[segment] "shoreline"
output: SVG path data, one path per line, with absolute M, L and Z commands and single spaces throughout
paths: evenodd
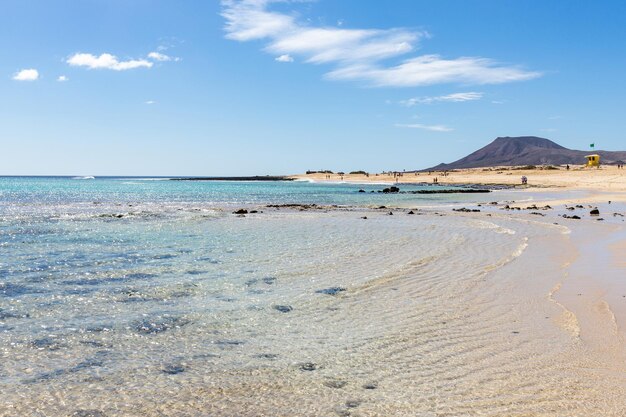
M 352 174 L 331 174 L 325 173 L 299 174 L 289 176 L 290 179 L 298 181 L 327 182 L 336 182 L 356 184 L 371 184 L 375 183 L 384 184 L 405 185 L 414 184 L 425 185 L 454 186 L 469 185 L 534 190 L 571 191 L 572 190 L 613 192 L 620 201 L 626 201 L 626 170 L 619 169 L 615 166 L 603 166 L 599 168 L 573 168 L 569 170 L 560 167 L 555 169 L 523 169 L 516 167 L 501 167 L 462 169 L 445 172 L 413 172 L 399 173 L 399 177 L 392 173 Z M 522 175 L 528 178 L 528 184 L 525 186 L 520 183 Z
M 443 412 L 462 414 L 477 410 L 492 416 L 521 411 L 533 415 L 624 415 L 626 386 L 620 375 L 626 371 L 626 284 L 620 278 L 626 267 L 620 255 L 626 240 L 626 203 L 607 203 L 609 192 L 533 188 L 498 192 L 471 197 L 467 202 L 433 202 L 416 198 L 376 207 L 358 204 L 347 206 L 320 203 L 246 204 L 219 207 L 207 208 L 200 202 L 173 208 L 163 218 L 134 205 L 138 215 L 101 217 L 117 206 L 93 205 L 97 216 L 74 223 L 71 218 L 54 219 L 55 225 L 97 231 L 97 239 L 159 229 L 153 237 L 174 236 L 178 245 L 157 243 L 145 253 L 149 262 L 112 277 L 109 271 L 63 279 L 58 285 L 97 288 L 104 301 L 92 312 L 109 315 L 111 304 L 118 310 L 106 332 L 74 332 L 62 327 L 46 329 L 46 336 L 16 337 L 18 352 L 7 359 L 24 362 L 24 351 L 33 363 L 75 349 L 71 361 L 53 368 L 9 366 L 11 373 L 23 373 L 11 387 L 26 387 L 29 402 L 11 395 L 15 414 L 26 414 L 37 404 L 45 404 L 47 415 L 70 415 L 75 409 L 88 410 L 94 398 L 108 415 L 167 412 L 157 399 L 168 393 L 169 403 L 183 412 L 201 408 L 210 413 L 243 415 L 324 414 L 356 408 L 361 415 L 410 415 Z M 7 317 L 14 322 L 45 319 L 21 304 L 17 313 Z M 441 406 L 430 403 L 424 383 L 449 400 Z M 108 356 L 137 351 L 136 362 L 111 361 Z M 185 388 L 176 393 L 168 392 L 173 377 Z M 61 303 L 50 306 L 50 312 L 70 314 Z M 68 294 L 63 297 L 89 300 L 89 293 Z M 49 393 L 69 398 L 63 405 L 51 399 Z M 224 319 L 217 322 L 215 312 L 205 310 L 207 305 L 219 310 Z M 586 200 L 584 205 L 571 206 L 570 197 Z M 223 232 L 224 244 L 209 238 Z M 134 382 L 148 379 L 153 382 L 147 387 Z M 248 262 L 241 264 L 234 260 L 244 254 Z M 99 376 L 88 385 L 82 382 L 93 375 Z M 220 274 L 224 270 L 241 271 L 227 276 Z M 30 257 L 34 245 L 23 246 Z M 160 316 L 164 305 L 171 317 Z M 138 312 L 143 317 L 126 324 Z M 129 368 L 135 379 L 124 378 Z M 542 204 L 544 198 L 561 203 Z M 124 246 L 114 256 L 130 251 Z M 589 212 L 597 206 L 598 217 Z M 212 287 L 221 280 L 228 285 Z

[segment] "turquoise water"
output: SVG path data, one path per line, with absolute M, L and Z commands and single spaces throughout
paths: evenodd
M 553 378 L 563 367 L 553 354 L 564 335 L 541 327 L 517 296 L 505 300 L 503 290 L 517 284 L 532 264 L 516 264 L 532 238 L 561 237 L 561 227 L 527 220 L 519 222 L 485 213 L 455 215 L 449 205 L 502 198 L 504 194 L 466 195 L 390 195 L 357 192 L 382 189 L 383 185 L 319 184 L 300 182 L 182 182 L 157 179 L 119 178 L 89 179 L 0 177 L 0 416 L 86 416 L 427 415 L 505 415 L 514 408 L 535 415 L 561 401 L 560 380 Z M 497 394 L 505 375 L 519 375 L 506 381 L 509 390 L 533 401 L 524 401 Z M 271 208 L 268 204 L 318 204 L 317 209 Z M 377 209 L 378 205 L 430 208 L 408 216 L 408 209 Z M 237 206 L 259 211 L 242 217 L 231 213 Z M 535 342 L 538 336 L 554 341 L 548 348 Z M 506 267 L 513 268 L 496 280 L 492 273 Z M 511 329 L 523 334 L 511 340 Z M 535 249 L 537 256 L 545 256 L 546 250 Z M 555 273 L 541 270 L 536 277 Z M 553 314 L 551 305 L 541 315 Z M 403 191 L 420 187 L 402 186 Z
M 217 206 L 234 205 L 303 203 L 312 204 L 365 205 L 394 204 L 405 202 L 471 201 L 468 197 L 463 195 L 421 195 L 417 197 L 409 194 L 391 195 L 370 192 L 381 190 L 389 185 L 372 184 L 364 185 L 340 183 L 311 183 L 302 181 L 250 182 L 216 181 L 173 181 L 161 178 L 126 178 L 114 177 L 90 179 L 75 179 L 67 177 L 0 177 L 0 204 L 5 207 L 15 204 L 50 205 L 50 204 L 109 203 L 147 202 L 154 203 L 200 203 Z M 406 191 L 444 188 L 425 185 L 402 185 L 401 190 Z M 367 193 L 357 193 L 361 188 Z

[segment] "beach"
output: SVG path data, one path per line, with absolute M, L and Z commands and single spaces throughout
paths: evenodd
M 463 169 L 446 172 L 439 171 L 423 172 L 400 172 L 401 176 L 397 176 L 392 173 L 373 173 L 367 176 L 363 174 L 330 174 L 322 173 L 294 175 L 290 177 L 302 180 L 329 181 L 342 181 L 358 183 L 415 183 L 419 182 L 432 183 L 435 177 L 440 185 L 470 184 L 515 186 L 521 188 L 521 177 L 525 175 L 528 179 L 528 188 L 571 190 L 585 190 L 591 193 L 603 192 L 608 193 L 614 192 L 619 193 L 626 192 L 626 170 L 607 165 L 596 168 L 586 168 L 572 165 L 568 171 L 565 166 L 553 167 L 559 169 L 544 169 L 540 166 L 534 169 L 526 169 L 522 167 L 498 167 Z
M 624 254 L 626 205 L 616 184 L 609 190 L 551 184 L 566 180 L 515 171 L 510 175 L 494 173 L 439 176 L 439 185 L 408 185 L 409 175 L 400 177 L 399 193 L 378 193 L 386 184 L 382 178 L 339 184 L 309 175 L 297 179 L 320 180 L 252 184 L 104 179 L 73 181 L 69 179 L 0 179 L 0 248 L 11 256 L 0 261 L 0 415 L 91 416 L 256 416 L 261 415 L 448 416 L 471 415 L 500 416 L 620 416 L 626 414 L 625 360 L 626 295 Z M 527 175 L 531 187 L 476 194 L 409 194 L 402 191 L 445 189 L 447 180 L 459 184 L 499 184 L 502 177 Z

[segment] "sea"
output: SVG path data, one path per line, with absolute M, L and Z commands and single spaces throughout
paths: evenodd
M 0 177 L 0 416 L 433 416 L 573 416 L 610 415 L 623 392 L 606 386 L 605 374 L 592 372 L 599 363 L 586 356 L 575 317 L 550 294 L 568 275 L 567 267 L 576 257 L 567 226 L 528 215 L 506 216 L 496 204 L 528 198 L 509 189 L 482 194 L 380 193 L 385 184 L 318 183 L 303 181 L 176 181 L 168 178 L 106 177 Z M 399 186 L 402 191 L 439 190 L 444 186 L 419 184 Z M 456 212 L 461 207 L 480 208 L 480 212 Z

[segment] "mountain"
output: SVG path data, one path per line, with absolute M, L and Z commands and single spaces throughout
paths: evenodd
M 626 151 L 584 151 L 568 149 L 548 139 L 532 136 L 524 136 L 520 137 L 499 137 L 484 147 L 454 162 L 448 164 L 442 163 L 427 170 L 446 170 L 468 168 L 503 166 L 542 165 L 581 165 L 585 163 L 585 155 L 595 153 L 601 155 L 601 164 L 613 164 L 619 161 L 626 161 Z

